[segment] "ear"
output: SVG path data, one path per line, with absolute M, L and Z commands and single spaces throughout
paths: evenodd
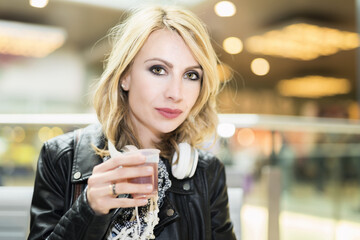
M 130 74 L 126 74 L 122 80 L 121 81 L 121 88 L 125 91 L 129 91 L 130 87 L 130 85 L 131 79 Z

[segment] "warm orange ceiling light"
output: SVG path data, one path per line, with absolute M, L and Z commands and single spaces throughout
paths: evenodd
M 312 75 L 314 76 L 308 76 L 290 79 L 282 80 L 277 84 L 277 89 L 280 94 L 284 96 L 294 97 L 313 98 L 317 98 L 341 94 L 345 94 L 349 93 L 351 89 L 351 85 L 348 79 L 343 78 L 339 78 L 327 77 Z
M 270 55 L 301 60 L 312 60 L 322 56 L 332 55 L 342 50 L 350 50 L 359 47 L 360 43 L 359 35 L 357 33 L 342 31 L 335 29 L 302 23 L 297 23 L 285 27 L 279 30 L 273 30 L 261 35 L 251 37 L 247 39 L 245 45 L 248 51 L 252 53 L 259 54 Z
M 60 28 L 40 25 L 23 23 L 19 22 L 0 20 L 0 54 L 5 54 L 22 56 L 33 57 L 44 57 L 46 56 L 60 47 L 64 44 L 66 37 L 66 32 Z
M 30 0 L 29 2 L 32 7 L 39 8 L 43 8 L 47 6 L 49 0 Z

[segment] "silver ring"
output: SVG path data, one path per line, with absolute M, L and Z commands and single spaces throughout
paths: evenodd
M 111 186 L 113 196 L 114 195 L 115 196 L 119 195 L 116 193 L 116 183 L 113 183 L 109 186 Z

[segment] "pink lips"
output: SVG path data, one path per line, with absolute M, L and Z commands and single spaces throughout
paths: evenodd
M 171 119 L 178 117 L 182 112 L 180 109 L 161 108 L 156 108 L 156 109 L 160 114 L 166 118 Z

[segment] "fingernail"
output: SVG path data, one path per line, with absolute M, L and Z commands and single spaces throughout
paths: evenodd
M 151 185 L 146 185 L 146 189 L 149 190 L 150 190 L 154 187 Z
M 153 172 L 153 168 L 151 167 L 147 167 L 146 170 L 146 172 L 152 173 Z
M 142 204 L 147 204 L 148 200 L 146 199 L 141 199 L 140 202 Z

